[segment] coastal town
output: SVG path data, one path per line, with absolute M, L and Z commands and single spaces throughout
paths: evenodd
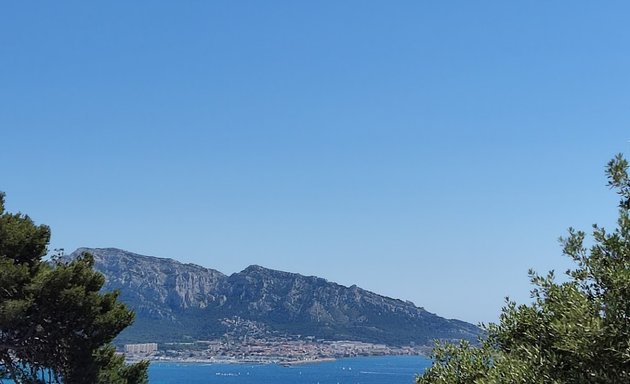
M 153 361 L 202 363 L 240 363 L 263 364 L 282 364 L 287 365 L 320 362 L 343 358 L 363 356 L 422 355 L 427 355 L 428 350 L 427 346 L 410 346 L 400 347 L 354 341 L 334 341 L 317 339 L 313 337 L 287 338 L 278 337 L 262 339 L 253 338 L 235 343 L 225 339 L 203 341 L 199 340 L 182 343 L 160 343 L 124 344 L 124 357 L 131 362 L 145 359 Z

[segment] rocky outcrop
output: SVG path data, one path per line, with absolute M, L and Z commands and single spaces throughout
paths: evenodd
M 118 289 L 121 293 L 120 299 L 136 311 L 137 322 L 123 334 L 128 340 L 145 341 L 149 337 L 162 341 L 187 336 L 199 339 L 220 337 L 226 330 L 227 319 L 243 319 L 242 324 L 254 323 L 263 325 L 268 332 L 292 337 L 301 335 L 332 340 L 355 340 L 393 345 L 428 344 L 431 339 L 475 339 L 480 333 L 479 328 L 461 321 L 444 319 L 410 302 L 398 300 L 364 290 L 356 286 L 346 287 L 320 278 L 273 270 L 258 266 L 250 266 L 241 272 L 227 276 L 218 271 L 191 264 L 183 264 L 171 259 L 144 256 L 113 248 L 97 249 L 81 248 L 73 253 L 70 258 L 87 251 L 94 256 L 96 269 L 106 276 L 106 290 Z
M 119 290 L 121 294 L 120 299 L 132 306 L 138 317 L 149 317 L 159 319 L 175 319 L 188 309 L 202 309 L 222 299 L 218 292 L 222 291 L 227 279 L 225 275 L 218 271 L 191 264 L 183 264 L 172 259 L 145 256 L 113 248 L 102 248 L 96 249 L 80 248 L 69 256 L 72 258 L 87 251 L 93 255 L 96 269 L 105 275 L 107 290 Z

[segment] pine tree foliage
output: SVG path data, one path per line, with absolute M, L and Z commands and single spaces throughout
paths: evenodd
M 127 366 L 122 356 L 117 355 L 110 343 L 112 339 L 133 321 L 133 313 L 117 300 L 118 292 L 100 293 L 104 280 L 102 275 L 93 270 L 93 259 L 88 253 L 68 263 L 63 263 L 56 257 L 50 262 L 44 261 L 50 237 L 50 229 L 43 225 L 36 225 L 27 215 L 6 213 L 4 207 L 4 194 L 0 193 L 0 377 L 8 377 L 17 383 L 94 383 L 131 384 L 147 382 L 147 361 Z
M 575 262 L 575 267 L 567 271 L 567 281 L 557 282 L 552 271 L 543 277 L 530 270 L 533 304 L 520 306 L 509 300 L 503 309 L 498 323 L 486 326 L 487 336 L 476 347 L 464 342 L 458 345 L 439 343 L 434 350 L 434 364 L 417 379 L 417 384 L 550 383 L 630 383 L 630 180 L 627 160 L 619 154 L 607 166 L 608 185 L 620 195 L 618 225 L 611 233 L 594 224 L 592 232 L 592 245 L 586 247 L 586 233 L 570 228 L 566 237 L 560 239 L 564 254 Z

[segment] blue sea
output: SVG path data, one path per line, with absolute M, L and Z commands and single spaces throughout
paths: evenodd
M 432 363 L 429 359 L 417 356 L 398 356 L 394 357 L 371 357 L 342 359 L 334 361 L 290 366 L 272 365 L 223 364 L 151 363 L 149 370 L 149 384 L 173 384 L 178 383 L 197 384 L 206 383 L 229 384 L 413 384 L 417 374 L 425 370 Z

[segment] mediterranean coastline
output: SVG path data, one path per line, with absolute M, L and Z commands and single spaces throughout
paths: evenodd
M 370 357 L 343 358 L 336 360 L 309 362 L 297 365 L 283 364 L 239 364 L 162 362 L 152 363 L 149 368 L 149 384 L 178 384 L 184 382 L 190 384 L 222 383 L 241 384 L 261 383 L 286 384 L 353 384 L 357 383 L 366 384 L 409 384 L 413 382 L 416 375 L 422 372 L 431 364 L 431 360 L 418 356 L 378 356 Z

